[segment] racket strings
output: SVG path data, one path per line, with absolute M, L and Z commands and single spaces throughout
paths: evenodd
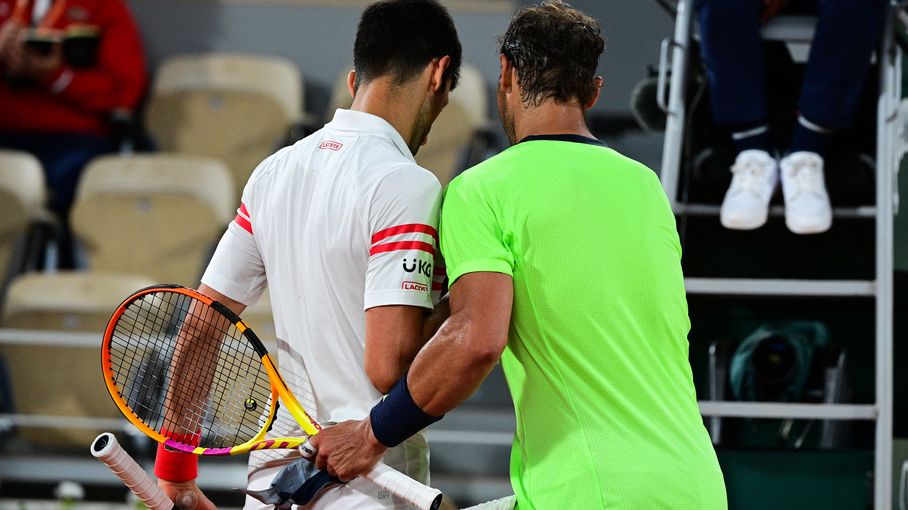
M 178 441 L 205 448 L 226 448 L 243 443 L 255 437 L 268 421 L 272 404 L 270 382 L 257 352 L 233 323 L 208 305 L 182 293 L 159 291 L 142 296 L 128 305 L 115 326 L 110 343 L 111 363 L 115 383 L 128 407 L 149 427 Z

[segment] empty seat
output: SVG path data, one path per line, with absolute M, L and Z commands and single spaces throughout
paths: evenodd
M 22 344 L 0 344 L 0 354 L 6 362 L 16 413 L 29 415 L 61 416 L 61 428 L 49 433 L 47 429 L 20 428 L 20 436 L 34 443 L 83 449 L 101 430 L 66 427 L 65 417 L 102 418 L 119 418 L 119 412 L 107 394 L 101 375 L 99 350 L 101 335 L 112 312 L 134 290 L 154 284 L 151 279 L 138 275 L 98 272 L 27 273 L 12 281 L 2 314 L 2 327 L 37 330 L 97 333 L 97 346 Z
M 60 272 L 23 274 L 12 281 L 2 313 L 2 327 L 10 328 L 67 331 L 103 332 L 114 309 L 128 296 L 137 290 L 155 284 L 152 279 L 144 275 L 98 271 L 64 271 Z
M 145 274 L 160 283 L 176 283 L 192 287 L 196 286 L 213 247 L 223 230 L 235 213 L 234 187 L 229 172 L 222 163 L 208 158 L 162 154 L 135 156 L 107 156 L 93 161 L 84 171 L 71 216 L 72 229 L 87 255 L 89 268 L 100 270 Z
M 149 132 L 162 150 L 214 157 L 225 162 L 231 170 L 238 194 L 255 167 L 287 138 L 290 128 L 302 119 L 304 91 L 303 81 L 297 67 L 288 60 L 274 57 L 214 53 L 174 57 L 164 62 L 157 71 L 146 113 L 146 121 Z
M 31 223 L 38 218 L 46 218 L 48 214 L 44 208 L 46 196 L 44 176 L 42 166 L 38 159 L 28 153 L 18 151 L 0 150 L 0 280 L 4 279 L 18 244 L 23 240 Z

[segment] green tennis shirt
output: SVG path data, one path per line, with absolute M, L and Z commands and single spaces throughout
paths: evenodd
M 520 509 L 651 509 L 710 510 L 727 508 L 724 479 L 698 409 L 688 356 L 689 321 L 680 260 L 681 252 L 674 219 L 659 180 L 651 170 L 593 140 L 569 134 L 529 138 L 459 176 L 447 187 L 440 220 L 441 246 L 451 284 L 467 272 L 496 272 L 512 275 L 514 294 L 509 340 L 501 359 L 514 404 L 517 424 L 511 455 L 511 481 Z

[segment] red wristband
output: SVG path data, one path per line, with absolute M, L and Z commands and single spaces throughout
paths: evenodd
M 158 447 L 154 470 L 155 476 L 162 480 L 173 482 L 184 482 L 196 479 L 198 474 L 198 456 L 191 454 L 175 451 L 166 448 L 164 444 L 159 444 Z

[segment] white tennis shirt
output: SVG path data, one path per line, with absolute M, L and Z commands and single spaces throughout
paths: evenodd
M 319 131 L 269 157 L 257 167 L 247 183 L 235 221 L 228 226 L 201 282 L 234 300 L 249 305 L 255 303 L 268 286 L 278 341 L 278 364 L 283 377 L 300 402 L 322 423 L 364 418 L 381 396 L 364 372 L 365 309 L 386 305 L 406 305 L 433 308 L 433 290 L 440 291 L 441 282 L 433 283 L 441 187 L 435 175 L 417 165 L 406 143 L 391 125 L 379 117 L 358 111 L 337 110 L 333 120 Z M 299 435 L 294 420 L 281 412 L 271 436 Z M 252 460 L 252 468 L 278 459 L 273 452 Z

